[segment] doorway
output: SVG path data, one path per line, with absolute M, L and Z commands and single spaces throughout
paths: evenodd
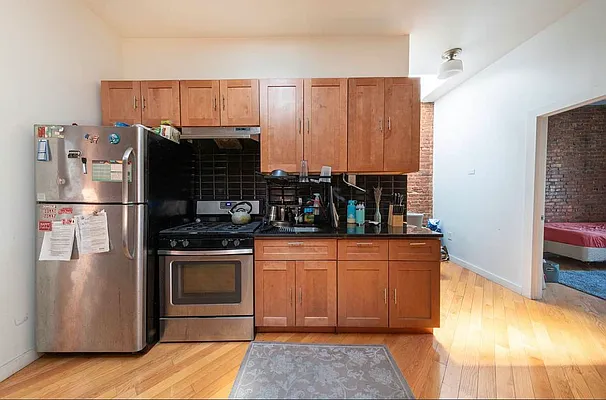
M 565 285 L 606 300 L 606 157 L 606 100 L 601 98 L 538 117 L 537 125 L 533 244 L 532 298 L 541 298 L 544 272 L 548 281 Z

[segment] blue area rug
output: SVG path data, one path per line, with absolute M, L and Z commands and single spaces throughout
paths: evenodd
M 559 275 L 559 283 L 573 288 L 578 290 L 606 300 L 606 270 L 560 270 Z

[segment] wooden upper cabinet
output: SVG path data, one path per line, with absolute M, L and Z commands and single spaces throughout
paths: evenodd
M 220 97 L 220 86 L 218 80 L 188 80 L 184 81 L 180 81 L 180 88 L 181 126 L 221 126 L 219 101 Z
M 296 261 L 296 326 L 336 326 L 336 292 L 337 288 L 336 279 L 336 261 Z
M 385 117 L 386 123 L 383 147 L 383 172 L 399 172 L 404 173 L 415 172 L 419 170 L 420 137 L 420 78 L 385 78 Z
M 319 79 L 304 79 L 304 109 L 305 119 L 304 132 L 304 157 L 308 162 L 309 172 L 320 172 L 322 165 L 331 166 L 333 172 L 347 172 L 347 79 L 317 78 Z
M 117 122 L 123 122 L 129 124 L 136 124 L 141 123 L 141 94 L 139 81 L 101 81 L 102 125 L 109 126 Z
M 280 169 L 290 172 L 298 172 L 303 155 L 303 79 L 270 79 L 260 81 L 260 101 L 261 151 L 261 172 L 270 172 L 276 169 Z
M 394 328 L 424 328 L 439 327 L 440 323 L 440 262 L 400 261 L 391 261 L 389 265 L 389 276 L 390 296 L 389 327 Z
M 388 327 L 388 261 L 338 261 L 338 326 L 347 327 Z
M 295 261 L 255 261 L 255 326 L 295 326 Z
M 179 86 L 179 80 L 159 80 L 157 81 L 141 81 L 142 124 L 149 126 L 159 126 L 162 120 L 170 120 L 175 126 L 181 126 L 181 120 Z
M 221 126 L 259 126 L 259 80 L 220 80 L 221 108 Z
M 383 171 L 383 165 L 384 157 L 383 153 L 384 145 L 383 135 L 384 125 L 384 78 L 356 78 L 349 80 L 348 135 L 348 171 L 353 172 L 374 172 Z

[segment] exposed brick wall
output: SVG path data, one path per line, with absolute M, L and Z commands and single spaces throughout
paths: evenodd
M 586 106 L 553 116 L 548 118 L 548 127 L 545 216 L 547 222 L 599 222 L 606 221 L 606 106 Z
M 424 223 L 426 224 L 428 218 L 432 218 L 433 214 L 433 133 L 434 111 L 434 103 L 421 103 L 421 134 L 420 168 L 419 172 L 408 174 L 408 179 L 407 208 L 409 212 L 419 212 L 424 214 Z

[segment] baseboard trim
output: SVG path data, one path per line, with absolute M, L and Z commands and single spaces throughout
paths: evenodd
M 37 353 L 34 349 L 31 349 L 9 361 L 0 367 L 0 382 L 6 379 L 23 368 L 31 363 L 40 357 L 42 355 Z
M 519 294 L 523 293 L 521 285 L 514 284 L 514 283 L 498 276 L 477 266 L 459 258 L 454 256 L 450 255 L 450 261 L 474 272 L 478 274 L 515 292 Z

